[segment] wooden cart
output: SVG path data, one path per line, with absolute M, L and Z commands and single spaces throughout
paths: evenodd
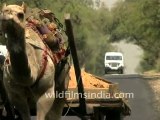
M 67 99 L 67 103 L 64 108 L 63 115 L 68 116 L 78 116 L 80 119 L 85 120 L 91 119 L 92 120 L 123 120 L 124 117 L 130 115 L 131 111 L 131 110 L 127 102 L 128 101 L 123 98 L 116 98 L 115 99 L 114 94 L 120 93 L 119 88 L 118 90 L 118 85 L 108 81 L 101 78 L 97 78 L 100 80 L 105 82 L 109 84 L 109 88 L 84 88 L 85 103 L 86 107 L 87 108 L 81 108 L 80 105 L 80 99 L 75 97 L 74 95 L 70 95 L 74 98 L 71 98 Z M 69 93 L 77 95 L 77 88 L 69 88 L 67 93 Z M 86 109 L 86 113 L 83 112 L 84 109 Z M 90 96 L 87 96 L 88 95 Z
M 83 120 L 89 119 L 94 120 L 121 120 L 125 117 L 124 116 L 130 115 L 131 111 L 131 110 L 127 102 L 127 101 L 122 98 L 118 98 L 112 97 L 108 98 L 104 97 L 98 98 L 85 98 L 85 93 L 87 92 L 94 93 L 98 93 L 99 91 L 103 91 L 111 95 L 115 95 L 113 94 L 116 93 L 120 92 L 118 89 L 118 85 L 103 79 L 96 76 L 93 77 L 95 77 L 102 81 L 106 82 L 109 84 L 109 88 L 98 88 L 90 89 L 84 88 L 82 80 L 81 71 L 79 65 L 79 63 L 76 48 L 74 40 L 74 38 L 70 16 L 68 13 L 65 17 L 66 33 L 67 33 L 70 49 L 73 60 L 75 71 L 76 78 L 78 85 L 77 83 L 77 88 L 69 88 L 68 91 L 72 92 L 76 92 L 80 94 L 79 97 L 80 98 L 75 98 L 67 99 L 67 106 L 64 107 L 63 115 L 72 116 L 77 116 Z

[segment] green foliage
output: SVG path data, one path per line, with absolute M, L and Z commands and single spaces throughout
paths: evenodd
M 110 18 L 110 14 L 107 10 L 103 8 L 99 10 L 95 10 L 89 6 L 93 5 L 92 4 L 92 0 L 34 0 L 30 1 L 26 0 L 23 0 L 28 6 L 33 7 L 45 8 L 49 9 L 54 12 L 56 16 L 64 25 L 64 15 L 65 13 L 69 13 L 71 14 L 72 22 L 74 33 L 76 45 L 78 53 L 79 60 L 81 67 L 85 67 L 87 71 L 91 73 L 98 74 L 103 73 L 104 69 L 104 55 L 106 51 L 110 51 L 111 49 L 111 45 L 110 45 L 108 40 L 106 40 L 110 37 L 106 35 L 106 29 L 105 27 L 107 24 L 112 22 Z M 21 4 L 22 0 L 6 0 L 8 4 L 9 3 L 16 3 Z
M 141 63 L 143 70 L 155 69 L 160 70 L 160 37 L 160 4 L 159 0 L 125 0 L 125 2 L 118 2 L 116 6 L 112 11 L 108 11 L 107 9 L 103 8 L 96 10 L 93 9 L 89 6 L 92 6 L 92 0 L 46 0 L 48 1 L 40 0 L 31 0 L 33 1 L 26 0 L 5 0 L 4 2 L 15 4 L 20 4 L 24 1 L 28 6 L 33 7 L 46 8 L 51 10 L 55 13 L 56 17 L 60 19 L 60 21 L 64 24 L 64 13 L 70 13 L 71 15 L 73 27 L 77 50 L 78 51 L 79 61 L 81 66 L 86 68 L 86 70 L 92 73 L 97 74 L 102 73 L 103 69 L 103 65 L 104 53 L 113 49 L 109 43 L 111 42 L 118 41 L 122 39 L 126 39 L 130 42 L 132 42 L 140 46 L 144 51 L 144 55 L 143 59 Z M 2 43 L 2 39 L 0 37 L 1 41 Z
M 144 70 L 153 69 L 160 69 L 159 61 L 160 57 L 160 28 L 160 4 L 159 0 L 136 0 L 132 1 L 130 0 L 125 1 L 127 2 L 122 2 L 118 3 L 116 8 L 112 11 L 113 18 L 113 22 L 111 25 L 110 23 L 111 29 L 109 29 L 111 34 L 110 39 L 112 41 L 118 41 L 122 39 L 127 39 L 127 40 L 136 44 L 140 46 L 144 51 L 145 52 L 143 60 L 141 64 Z

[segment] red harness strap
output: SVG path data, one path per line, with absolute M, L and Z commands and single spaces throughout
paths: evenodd
M 57 64 L 59 61 L 56 60 L 55 56 L 52 55 L 48 53 L 50 49 L 48 49 L 47 45 L 46 48 L 43 53 L 42 56 L 42 61 L 41 70 L 39 76 L 38 75 L 36 82 L 30 87 L 34 87 L 39 81 L 43 76 L 45 72 L 47 65 L 48 61 L 47 57 L 49 56 L 51 59 L 53 63 L 53 64 Z
M 40 76 L 38 76 L 36 81 L 39 81 L 43 76 L 47 66 L 48 58 L 47 60 L 47 56 L 48 52 L 47 54 L 47 49 L 45 49 L 42 56 L 42 60 L 41 71 L 39 75 Z

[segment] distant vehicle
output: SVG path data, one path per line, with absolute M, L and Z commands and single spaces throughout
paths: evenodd
M 106 52 L 105 55 L 104 63 L 105 67 L 105 74 L 110 73 L 108 72 L 113 72 L 114 71 L 120 73 L 118 74 L 123 74 L 124 72 L 124 61 L 123 54 L 119 52 Z

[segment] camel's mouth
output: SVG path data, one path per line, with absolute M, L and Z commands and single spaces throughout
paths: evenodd
M 12 17 L 8 15 L 5 15 L 5 13 L 2 17 L 1 15 L 2 29 L 2 30 L 5 36 L 6 39 L 8 35 L 9 36 L 13 36 L 11 37 L 16 36 L 17 36 L 23 32 L 25 28 L 25 26 L 24 22 L 21 22 L 21 19 L 25 19 L 23 17 L 25 16 L 21 13 L 18 13 L 16 17 Z

